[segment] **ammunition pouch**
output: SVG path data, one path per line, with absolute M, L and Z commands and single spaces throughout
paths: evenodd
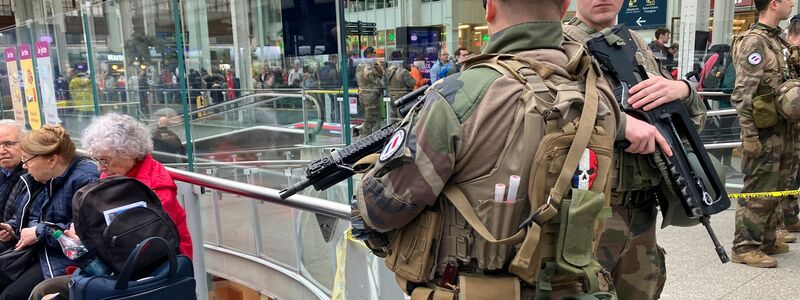
M 609 291 L 607 287 L 602 287 L 598 278 L 601 274 L 602 267 L 594 256 L 597 220 L 610 217 L 611 213 L 610 208 L 605 208 L 605 198 L 603 193 L 577 189 L 572 189 L 572 197 L 561 201 L 558 218 L 554 218 L 551 222 L 558 223 L 558 237 L 556 241 L 555 260 L 546 262 L 539 278 L 536 295 L 537 299 L 552 299 L 555 287 L 576 282 L 583 282 L 583 288 L 576 291 L 572 294 L 590 294 Z
M 389 249 L 385 261 L 386 267 L 397 275 L 411 282 L 422 283 L 428 282 L 432 278 L 433 272 L 433 266 L 438 248 L 439 236 L 442 232 L 441 223 L 441 217 L 440 213 L 430 210 L 424 210 L 411 222 L 401 229 L 397 231 L 388 248 Z
M 773 127 L 778 123 L 779 117 L 775 100 L 775 90 L 766 85 L 760 83 L 753 101 L 752 115 L 755 126 L 760 129 Z
M 617 163 L 618 167 L 615 171 L 617 180 L 614 190 L 622 192 L 646 190 L 659 185 L 662 180 L 658 169 L 650 155 L 641 155 L 628 153 L 619 147 L 615 149 L 618 158 Z M 613 205 L 618 205 L 622 203 L 610 203 Z

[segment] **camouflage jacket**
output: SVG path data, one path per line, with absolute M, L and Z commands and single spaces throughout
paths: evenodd
M 645 156 L 626 153 L 620 148 L 615 153 L 615 168 L 612 180 L 612 205 L 618 205 L 623 203 L 621 191 L 629 191 L 644 190 L 658 185 L 662 182 L 660 174 L 651 161 L 649 156 Z M 638 33 L 634 31 L 629 31 L 637 47 L 636 58 L 637 62 L 652 76 L 661 76 L 671 80 L 674 78 L 661 66 L 653 53 Z M 695 89 L 689 86 L 690 94 L 686 99 L 680 99 L 685 106 L 694 126 L 700 131 L 706 122 L 706 107 Z M 564 28 L 564 32 L 568 39 L 584 43 L 598 32 L 577 18 L 573 18 Z M 617 84 L 613 78 L 608 79 L 613 84 Z
M 523 86 L 510 77 L 502 77 L 498 72 L 488 68 L 472 68 L 436 82 L 426 93 L 422 110 L 411 118 L 407 117 L 407 134 L 400 141 L 402 149 L 389 149 L 401 154 L 395 159 L 378 162 L 373 170 L 364 176 L 357 190 L 358 210 L 367 226 L 382 232 L 400 228 L 415 218 L 425 207 L 434 205 L 447 182 L 459 184 L 482 178 L 491 172 L 502 153 L 507 133 L 511 131 L 513 114 L 518 104 L 510 99 L 517 99 L 523 90 Z M 569 59 L 562 47 L 564 40 L 559 22 L 536 22 L 515 25 L 495 34 L 483 53 L 510 53 L 541 62 L 554 71 L 548 80 L 570 82 L 576 80 L 565 68 Z M 606 118 L 615 132 L 624 132 L 621 116 L 607 82 L 601 78 L 598 82 L 601 105 L 605 108 L 597 119 Z M 491 199 L 492 191 L 486 191 L 486 199 Z
M 397 98 L 411 92 L 416 82 L 411 76 L 409 71 L 402 67 L 398 65 L 393 65 L 388 68 L 386 72 L 387 90 L 392 98 Z
M 730 99 L 735 105 L 739 118 L 743 138 L 758 137 L 758 130 L 753 119 L 753 100 L 757 93 L 764 94 L 775 92 L 787 76 L 788 68 L 784 53 L 786 42 L 779 36 L 781 28 L 773 28 L 760 23 L 755 23 L 745 35 L 736 38 L 732 50 L 733 60 L 736 72 L 736 83 Z M 759 93 L 759 86 L 762 90 Z
M 380 91 L 383 86 L 383 72 L 382 62 L 376 59 L 367 59 L 358 65 L 356 71 L 356 79 L 360 90 L 369 90 Z

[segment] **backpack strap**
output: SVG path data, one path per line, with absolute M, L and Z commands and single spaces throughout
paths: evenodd
M 443 192 L 448 199 L 465 219 L 476 233 L 477 233 L 488 242 L 496 244 L 516 244 L 522 242 L 526 233 L 525 229 L 520 229 L 517 233 L 510 237 L 501 239 L 497 239 L 486 227 L 480 220 L 476 212 L 461 189 L 449 182 L 444 188 Z
M 575 137 L 572 142 L 564 164 L 564 165 L 554 187 L 550 190 L 550 195 L 547 202 L 538 210 L 547 210 L 545 206 L 552 205 L 551 201 L 554 201 L 556 208 L 567 191 L 575 170 L 570 166 L 577 166 L 580 160 L 584 150 L 587 146 L 592 133 L 596 119 L 599 99 L 598 89 L 596 83 L 598 76 L 596 68 L 588 68 L 588 73 L 586 79 L 586 93 L 583 107 Z M 529 176 L 531 187 L 533 178 Z

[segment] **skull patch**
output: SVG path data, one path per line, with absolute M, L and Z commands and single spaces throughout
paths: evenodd
M 591 190 L 593 183 L 597 176 L 597 159 L 595 151 L 587 148 L 584 152 L 580 160 L 577 168 L 572 179 L 572 187 L 585 190 Z

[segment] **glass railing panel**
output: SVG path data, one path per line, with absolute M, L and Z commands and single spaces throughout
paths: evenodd
M 259 226 L 261 243 L 261 256 L 265 258 L 273 260 L 297 270 L 298 266 L 298 251 L 301 245 L 298 242 L 297 233 L 298 231 L 299 211 L 283 206 L 261 202 L 256 205 L 260 222 Z
M 216 229 L 219 225 L 216 220 L 214 210 L 214 206 L 213 202 L 215 198 L 211 191 L 207 191 L 199 196 L 200 200 L 201 215 L 202 225 L 202 237 L 204 242 L 214 244 L 218 244 L 218 238 Z
M 17 60 L 10 64 L 15 68 L 12 70 L 8 68 L 8 63 L 5 58 L 0 65 L 0 94 L 2 98 L 1 106 L 2 104 L 2 119 L 15 119 L 12 99 L 19 99 L 19 104 L 22 108 L 23 93 L 21 88 L 11 90 L 11 82 L 15 82 L 19 85 L 22 84 Z M 11 48 L 17 56 L 17 33 L 20 31 L 25 33 L 24 28 L 17 27 L 0 31 L 0 46 L 4 52 Z M 18 115 L 24 120 L 25 116 L 24 112 Z

